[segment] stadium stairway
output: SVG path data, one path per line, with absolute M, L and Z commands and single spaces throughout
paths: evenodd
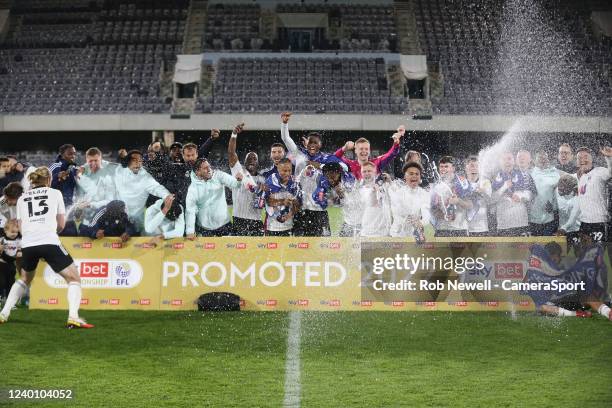
M 203 50 L 203 44 L 206 27 L 206 20 L 207 0 L 192 0 L 190 4 L 186 27 L 186 30 L 183 45 L 183 54 L 200 54 Z
M 394 4 L 396 24 L 398 32 L 400 53 L 406 55 L 421 55 L 422 51 L 420 46 L 416 23 L 415 14 L 414 12 L 415 8 L 413 0 L 395 0 Z

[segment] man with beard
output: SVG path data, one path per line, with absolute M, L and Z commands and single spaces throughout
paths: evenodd
M 235 177 L 240 174 L 243 176 L 242 185 L 231 189 L 232 194 L 233 212 L 233 225 L 234 235 L 259 236 L 263 236 L 263 230 L 262 213 L 261 208 L 258 203 L 258 195 L 262 193 L 265 182 L 265 178 L 257 173 L 259 165 L 258 156 L 255 152 L 251 151 L 246 154 L 244 162 L 244 167 L 240 162 L 236 150 L 237 139 L 239 134 L 243 131 L 244 122 L 235 127 L 230 138 L 228 146 L 228 158 L 231 174 Z
M 212 168 L 208 161 L 202 157 L 196 161 L 195 168 L 191 175 L 192 180 L 187 193 L 185 211 L 186 209 L 186 235 L 188 240 L 194 240 L 196 235 L 208 237 L 215 236 L 229 236 L 232 232 L 230 219 L 225 194 L 225 186 L 231 189 L 241 187 L 242 175 L 238 173 L 235 178 L 224 172 Z
M 149 194 L 161 198 L 167 197 L 170 193 L 167 189 L 156 181 L 143 167 L 143 157 L 141 152 L 137 150 L 128 151 L 126 158 L 122 159 L 122 164 L 117 169 L 114 177 L 116 189 L 117 198 L 125 203 L 127 207 L 127 214 L 138 232 L 143 231 L 145 205 Z
M 80 224 L 79 235 L 93 239 L 101 239 L 105 237 L 120 237 L 122 242 L 126 242 L 131 236 L 136 235 L 136 231 L 134 225 L 130 221 L 126 212 L 126 207 L 124 202 L 119 200 L 113 200 L 99 210 L 95 215 L 89 225 Z
M 578 201 L 580 208 L 580 231 L 590 235 L 593 241 L 597 243 L 608 241 L 607 223 L 609 219 L 607 203 L 608 194 L 607 189 L 607 184 L 612 175 L 612 147 L 605 147 L 600 150 L 604 156 L 608 167 L 593 167 L 593 155 L 591 150 L 586 147 L 582 147 L 577 150 Z
M 556 168 L 566 173 L 571 174 L 576 174 L 577 168 L 574 159 L 573 151 L 571 147 L 568 143 L 563 143 L 559 146 L 558 153 L 558 162 Z
M 62 194 L 65 207 L 69 213 L 72 205 L 76 186 L 76 180 L 78 172 L 78 168 L 75 162 L 76 156 L 76 150 L 74 146 L 70 144 L 65 144 L 59 147 L 59 154 L 54 163 L 48 167 L 52 175 L 51 188 L 59 190 Z M 64 230 L 58 235 L 63 236 L 77 236 L 77 228 L 74 220 L 66 220 L 66 224 Z
M 179 142 L 175 142 L 171 144 L 169 151 L 169 159 L 171 163 L 181 163 L 183 162 L 182 153 L 183 144 Z

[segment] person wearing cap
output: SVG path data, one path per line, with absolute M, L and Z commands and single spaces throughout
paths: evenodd
M 182 152 L 183 144 L 179 142 L 175 142 L 170 145 L 169 152 L 169 159 L 171 163 L 183 163 L 184 161 L 182 156 Z

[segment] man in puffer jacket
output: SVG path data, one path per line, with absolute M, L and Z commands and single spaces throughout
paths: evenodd
M 143 231 L 144 223 L 145 204 L 149 195 L 150 194 L 160 198 L 164 198 L 170 195 L 169 191 L 155 180 L 143 167 L 143 157 L 141 152 L 137 150 L 131 150 L 123 160 L 121 167 L 118 168 L 115 175 L 116 198 L 126 203 L 126 208 L 129 219 L 135 225 L 137 233 Z
M 134 226 L 129 220 L 126 210 L 125 203 L 119 200 L 113 200 L 107 205 L 101 208 L 94 217 L 90 225 L 81 224 L 79 230 L 79 235 L 88 237 L 94 239 L 100 239 L 106 237 L 120 237 L 125 242 L 136 233 Z

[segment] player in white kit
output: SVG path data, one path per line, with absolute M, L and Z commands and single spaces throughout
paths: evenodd
M 41 258 L 45 260 L 54 271 L 62 276 L 68 282 L 68 296 L 69 314 L 67 324 L 67 328 L 93 328 L 94 326 L 85 322 L 78 314 L 81 298 L 81 288 L 79 272 L 71 257 L 61 244 L 58 234 L 65 227 L 65 207 L 61 192 L 55 189 L 50 188 L 51 180 L 51 174 L 46 167 L 40 167 L 30 174 L 31 189 L 23 194 L 17 201 L 17 219 L 20 226 L 22 237 L 22 253 L 21 278 L 15 282 L 10 291 L 5 305 L 0 314 L 0 323 L 7 322 L 12 308 L 24 294 L 34 278 L 37 265 Z

